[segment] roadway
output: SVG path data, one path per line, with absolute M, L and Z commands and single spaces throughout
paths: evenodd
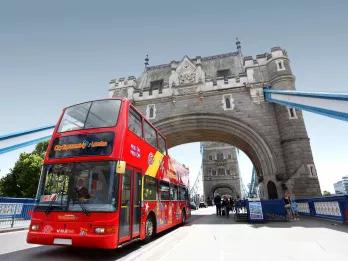
M 326 221 L 305 218 L 300 221 L 286 222 L 278 222 L 262 224 L 254 224 L 236 223 L 233 218 L 219 217 L 214 216 L 214 207 L 193 211 L 193 217 L 186 225 L 162 234 L 148 244 L 134 243 L 123 248 L 109 251 L 104 250 L 73 248 L 57 246 L 43 246 L 29 245 L 25 243 L 26 231 L 9 232 L 0 234 L 0 261 L 9 260 L 13 261 L 20 260 L 120 260 L 124 261 L 137 260 L 149 260 L 153 261 L 160 260 L 187 260 L 191 259 L 200 260 L 235 260 L 239 259 L 254 260 L 348 260 L 348 226 Z

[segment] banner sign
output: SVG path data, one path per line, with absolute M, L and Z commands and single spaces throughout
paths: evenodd
M 14 214 L 18 215 L 21 214 L 23 206 L 23 203 L 0 203 L 0 217 L 5 216 L 14 215 Z
M 263 216 L 262 205 L 260 201 L 248 201 L 249 205 L 249 219 L 252 220 L 263 220 Z
M 76 157 L 81 156 L 100 155 L 107 155 L 111 154 L 113 146 L 114 137 L 114 133 L 110 132 L 103 132 L 105 133 L 82 134 L 70 136 L 65 136 L 57 138 L 54 141 L 51 149 L 49 155 L 50 158 L 55 158 Z

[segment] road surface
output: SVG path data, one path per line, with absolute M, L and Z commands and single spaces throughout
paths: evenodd
M 185 225 L 159 235 L 152 242 L 145 244 L 138 242 L 117 250 L 106 250 L 73 248 L 57 246 L 43 246 L 29 245 L 25 243 L 26 231 L 9 232 L 0 234 L 0 261 L 9 260 L 13 261 L 20 260 L 120 260 L 124 261 L 137 260 L 149 260 L 153 261 L 160 260 L 166 261 L 173 260 L 192 260 L 196 261 L 205 260 L 236 260 L 240 259 L 249 260 L 326 260 L 348 260 L 348 226 L 326 221 L 306 218 L 300 221 L 286 222 L 278 222 L 262 224 L 254 224 L 236 223 L 233 218 L 219 217 L 215 216 L 213 207 L 195 211 L 191 220 Z

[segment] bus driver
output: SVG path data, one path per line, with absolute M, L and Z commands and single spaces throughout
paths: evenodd
M 76 189 L 76 193 L 79 201 L 85 201 L 89 199 L 90 197 L 88 190 L 84 185 L 84 183 L 83 179 L 79 179 L 77 183 L 77 185 L 75 189 Z

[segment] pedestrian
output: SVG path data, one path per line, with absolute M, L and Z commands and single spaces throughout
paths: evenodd
M 226 217 L 229 217 L 229 206 L 230 204 L 228 199 L 225 195 L 223 198 L 222 206 L 224 209 Z
M 232 212 L 233 214 L 234 208 L 234 204 L 235 206 L 234 201 L 234 200 L 231 196 L 230 201 L 230 209 Z
M 235 203 L 235 214 L 238 214 L 239 210 L 241 206 L 241 201 L 238 195 Z
M 221 216 L 221 198 L 219 194 L 217 194 L 214 198 L 214 203 L 216 207 L 216 214 L 217 216 Z
M 293 219 L 293 215 L 291 205 L 290 193 L 287 191 L 286 191 L 283 198 L 285 210 L 286 212 L 286 219 L 289 221 Z
M 299 220 L 298 207 L 298 205 L 296 201 L 295 202 L 295 197 L 293 196 L 290 197 L 290 202 L 293 216 L 294 220 Z

